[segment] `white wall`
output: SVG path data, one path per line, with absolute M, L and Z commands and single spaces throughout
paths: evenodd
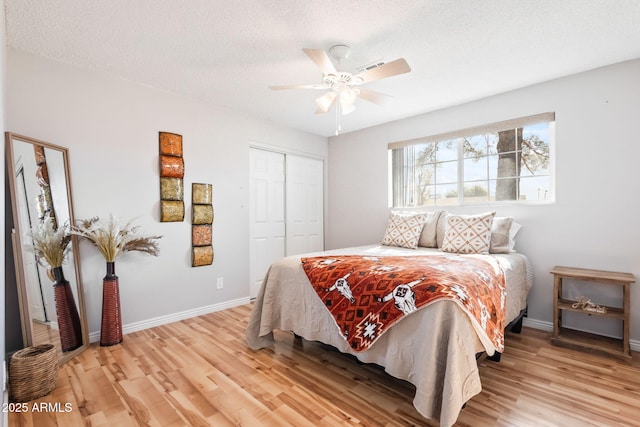
M 69 148 L 73 197 L 76 218 L 88 218 L 96 215 L 106 219 L 110 213 L 124 219 L 135 218 L 143 233 L 165 235 L 160 241 L 161 255 L 157 258 L 138 253 L 124 254 L 115 264 L 119 278 L 124 329 L 139 328 L 176 313 L 191 313 L 248 300 L 249 290 L 249 177 L 249 143 L 267 144 L 326 159 L 327 139 L 287 129 L 266 121 L 250 117 L 143 86 L 54 62 L 9 48 L 8 53 L 7 130 Z M 185 166 L 185 221 L 178 223 L 159 223 L 158 131 L 174 132 L 182 135 Z M 213 227 L 214 262 L 212 266 L 191 268 L 191 184 L 195 183 L 212 183 L 215 215 Z M 82 272 L 89 318 L 89 330 L 94 336 L 100 325 L 102 279 L 105 274 L 105 263 L 100 254 L 87 243 L 81 246 Z M 217 277 L 224 277 L 224 289 L 216 290 Z
M 529 299 L 529 323 L 544 328 L 551 327 L 553 282 L 549 270 L 557 265 L 630 272 L 640 281 L 640 228 L 637 222 L 640 215 L 640 133 L 636 127 L 640 118 L 640 59 L 575 75 L 458 106 L 371 128 L 330 138 L 329 147 L 330 168 L 327 249 L 377 242 L 383 236 L 389 211 L 387 204 L 387 143 L 455 130 L 550 111 L 556 112 L 556 204 L 540 206 L 479 206 L 448 209 L 453 212 L 468 213 L 496 210 L 499 215 L 512 215 L 524 226 L 517 238 L 517 250 L 530 258 L 535 270 L 535 284 Z M 568 319 L 569 325 L 616 336 L 622 335 L 619 323 L 577 315 Z M 640 348 L 640 283 L 632 286 L 631 336 L 635 348 Z M 588 287 L 599 302 L 612 304 L 621 301 L 619 287 Z M 570 283 L 570 296 L 577 298 L 583 290 Z

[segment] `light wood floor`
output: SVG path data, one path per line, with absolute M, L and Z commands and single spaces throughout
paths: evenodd
M 378 366 L 364 365 L 323 345 L 293 338 L 290 333 L 277 332 L 275 347 L 254 352 L 245 345 L 244 330 L 252 305 L 247 305 L 127 335 L 123 344 L 110 347 L 92 345 L 90 349 L 61 367 L 56 390 L 36 403 L 48 402 L 50 411 L 9 414 L 9 426 L 16 426 L 203 426 L 393 426 L 432 425 L 415 411 L 411 403 L 414 393 L 414 386 L 388 376 Z M 640 426 L 640 359 L 636 353 L 631 363 L 550 346 L 548 333 L 523 327 L 522 335 L 508 334 L 501 363 L 479 360 L 483 392 L 470 400 L 458 419 L 457 426 Z M 71 404 L 71 412 L 64 412 L 66 402 Z
M 54 345 L 57 349 L 60 354 L 61 352 L 61 348 L 60 335 L 59 331 L 54 329 L 49 325 L 45 323 L 39 322 L 34 320 L 32 323 L 32 328 L 33 342 L 36 344 L 46 344 L 46 343 Z

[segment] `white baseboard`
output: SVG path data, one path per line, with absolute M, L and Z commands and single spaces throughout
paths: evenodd
M 250 297 L 246 297 L 233 300 L 189 310 L 168 315 L 123 325 L 123 334 L 126 334 L 142 330 L 191 318 L 198 316 L 215 312 L 242 305 L 250 303 Z M 90 342 L 98 342 L 100 339 L 100 331 L 89 333 L 89 338 Z
M 534 329 L 542 330 L 547 331 L 552 331 L 553 329 L 553 323 L 549 322 L 541 321 L 536 319 L 532 319 L 528 317 L 524 317 L 523 320 L 523 326 L 530 327 Z
M 531 328 L 536 329 L 547 331 L 553 331 L 553 323 L 551 322 L 542 321 L 525 317 L 523 320 L 523 325 Z M 630 340 L 630 347 L 632 351 L 640 351 L 640 341 L 636 340 Z M 621 337 L 612 337 L 619 339 Z M 583 332 L 589 332 L 588 330 Z

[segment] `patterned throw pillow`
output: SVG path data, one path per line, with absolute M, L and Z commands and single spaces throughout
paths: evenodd
M 424 225 L 427 219 L 426 214 L 415 214 L 409 215 L 405 214 L 391 213 L 386 231 L 381 243 L 387 246 L 394 246 L 414 249 L 416 248 Z
M 447 215 L 447 225 L 442 248 L 443 251 L 448 252 L 468 254 L 485 254 L 489 253 L 491 234 L 491 228 L 495 212 L 477 215 Z

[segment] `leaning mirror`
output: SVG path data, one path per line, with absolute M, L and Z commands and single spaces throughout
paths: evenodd
M 68 236 L 68 227 L 74 223 L 73 209 L 67 148 L 11 133 L 5 134 L 7 168 L 10 187 L 14 229 L 12 235 L 24 346 L 51 344 L 58 348 L 61 358 L 61 363 L 73 357 L 89 345 L 76 236 Z

